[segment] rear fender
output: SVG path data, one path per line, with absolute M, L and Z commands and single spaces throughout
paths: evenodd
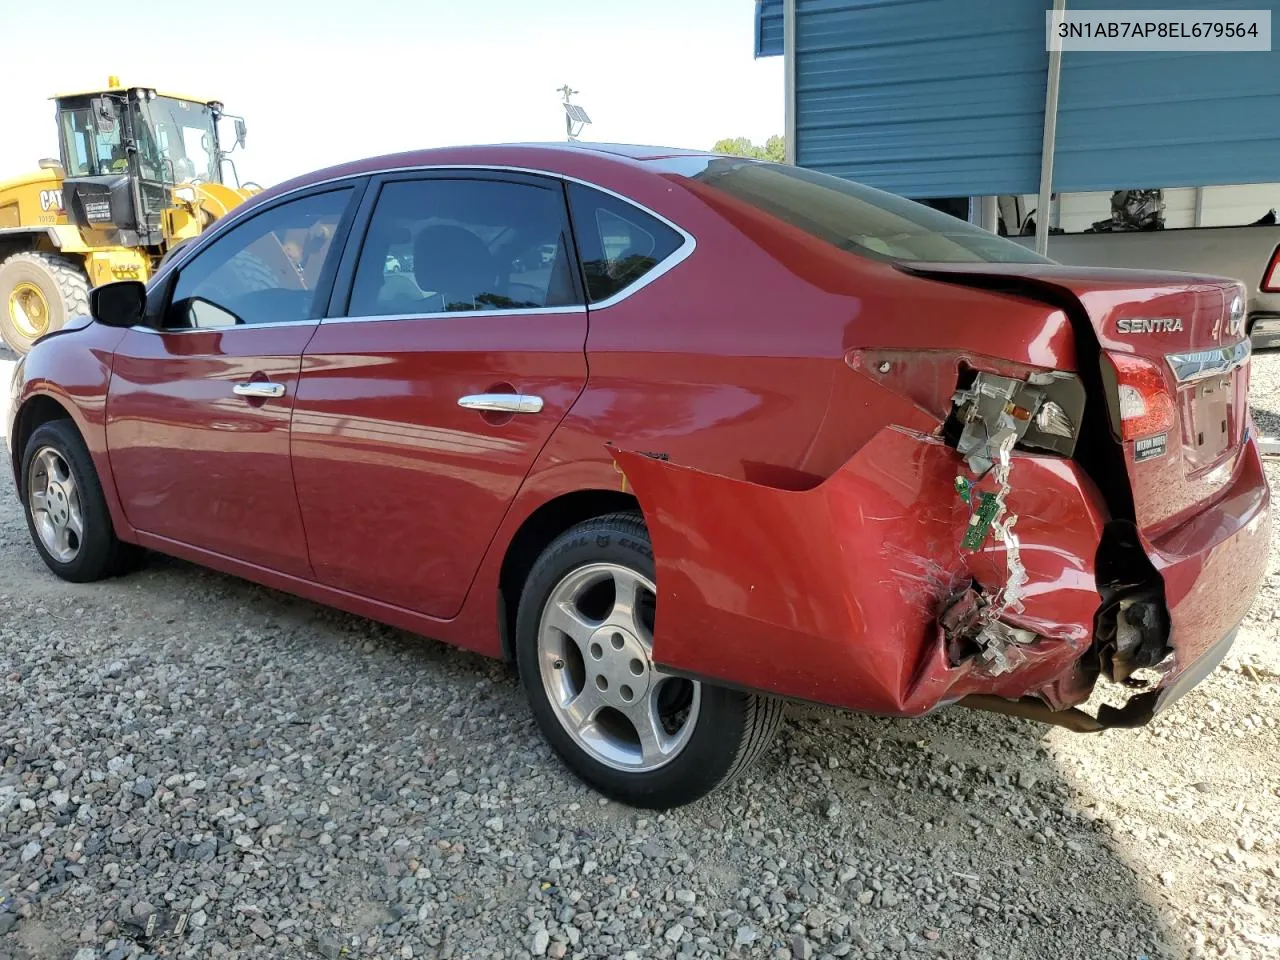
M 1026 575 L 1020 603 L 999 613 L 1000 624 L 1036 635 L 1007 649 L 1007 663 L 995 665 L 941 621 L 963 619 L 976 597 L 993 597 L 1010 578 L 1009 549 L 992 536 L 976 551 L 962 546 L 971 511 L 956 489 L 956 477 L 970 475 L 955 450 L 933 436 L 894 426 L 883 428 L 826 480 L 809 490 L 785 490 L 703 472 L 632 451 L 616 451 L 614 460 L 641 503 L 654 548 L 658 595 L 654 658 L 670 670 L 734 686 L 873 713 L 913 716 L 976 692 L 1010 698 L 1038 695 L 1057 710 L 1087 698 L 1094 675 L 1077 676 L 1077 663 L 1092 643 L 1092 621 L 1099 604 L 1093 561 L 1107 515 L 1100 494 L 1073 460 L 1013 451 L 1006 502 L 1020 545 L 1015 555 Z M 972 487 L 975 492 L 993 491 L 996 483 L 990 474 Z

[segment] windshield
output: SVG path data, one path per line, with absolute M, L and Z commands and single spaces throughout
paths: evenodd
M 651 163 L 664 171 L 678 174 L 748 204 L 837 247 L 876 259 L 952 263 L 977 262 L 1050 262 L 1026 248 L 959 219 L 904 198 L 844 179 L 792 166 L 729 157 L 670 157 Z
M 143 178 L 183 184 L 196 179 L 206 181 L 218 181 L 218 162 L 213 115 L 207 104 L 159 96 L 139 102 L 142 121 L 138 126 L 138 142 Z

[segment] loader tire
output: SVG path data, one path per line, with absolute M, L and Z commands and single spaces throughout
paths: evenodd
M 187 238 L 180 241 L 168 249 L 163 255 L 157 265 L 157 271 L 162 268 L 168 263 L 175 258 L 178 253 L 191 243 L 194 238 Z
M 0 338 L 15 352 L 25 355 L 39 337 L 60 329 L 71 317 L 88 313 L 89 282 L 80 263 L 72 259 L 42 252 L 19 252 L 0 262 Z

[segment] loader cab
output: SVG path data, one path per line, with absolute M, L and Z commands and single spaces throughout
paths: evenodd
M 113 89 L 55 97 L 62 163 L 66 174 L 63 186 L 63 206 L 71 223 L 83 229 L 102 232 L 104 242 L 124 246 L 159 247 L 163 242 L 163 211 L 171 206 L 174 187 L 201 182 L 222 182 L 217 126 L 221 104 L 166 96 L 146 88 Z

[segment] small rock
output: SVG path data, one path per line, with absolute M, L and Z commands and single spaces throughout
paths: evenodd
M 39 855 L 41 851 L 41 847 L 39 843 L 35 841 L 31 841 L 24 846 L 21 851 L 20 859 L 23 864 L 29 863 Z
M 71 960 L 94 960 L 97 956 L 97 952 L 90 948 L 81 948 L 76 951 Z
M 531 951 L 534 956 L 542 956 L 546 954 L 550 941 L 550 937 L 548 931 L 544 928 L 538 930 L 534 933 Z
M 274 935 L 272 928 L 260 916 L 250 924 L 250 930 L 262 940 L 271 940 Z
M 676 923 L 667 929 L 664 934 L 664 938 L 671 943 L 677 943 L 685 936 L 685 929 L 682 924 Z
M 756 930 L 748 926 L 741 926 L 737 928 L 735 939 L 735 943 L 740 946 L 749 944 L 758 939 L 759 935 Z
M 1038 781 L 1037 777 L 1029 771 L 1024 769 L 1020 771 L 1017 776 L 1017 786 L 1023 789 L 1030 789 L 1034 787 Z
M 141 778 L 135 782 L 132 788 L 132 792 L 141 798 L 149 800 L 154 796 L 155 790 L 154 782 L 147 778 Z
M 680 890 L 675 893 L 675 899 L 680 903 L 686 905 L 693 905 L 696 901 L 696 896 L 692 891 L 684 890 Z

